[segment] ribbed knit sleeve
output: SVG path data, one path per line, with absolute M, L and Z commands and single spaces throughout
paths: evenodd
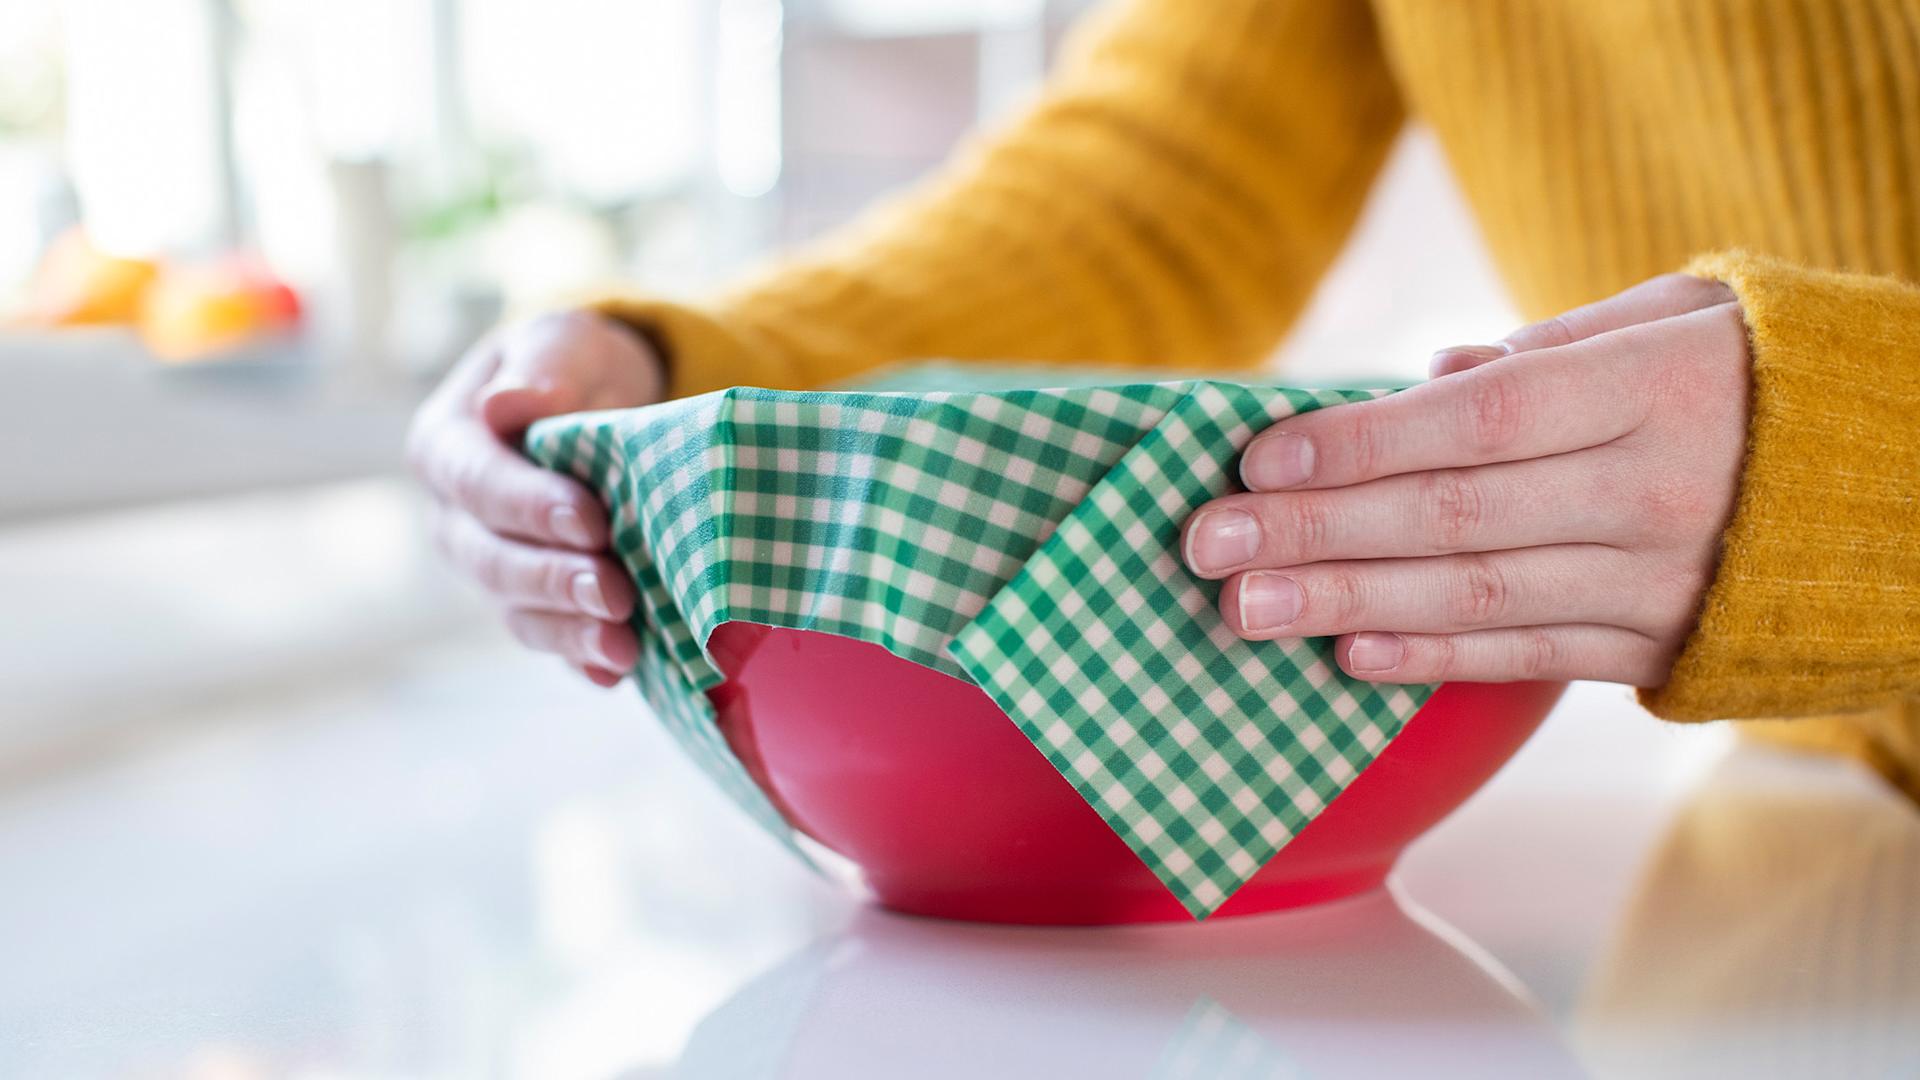
M 1671 719 L 1805 715 L 1876 707 L 1896 713 L 1901 700 L 1920 694 L 1920 288 L 1889 277 L 1812 270 L 1782 261 L 1735 253 L 1702 257 L 1691 271 L 1725 281 L 1740 298 L 1749 330 L 1753 369 L 1749 449 L 1735 511 L 1723 538 L 1721 560 L 1695 630 L 1664 688 L 1642 693 L 1645 705 Z
M 1404 115 L 1366 4 L 1344 0 L 1207 0 L 1131 0 L 1105 12 L 1080 31 L 1043 99 L 1009 129 L 968 149 L 932 180 L 816 247 L 709 303 L 690 306 L 637 295 L 600 296 L 593 305 L 640 328 L 665 347 L 673 393 L 690 394 L 736 384 L 802 389 L 907 358 L 1003 359 L 1214 369 L 1256 362 L 1269 353 L 1348 233 Z

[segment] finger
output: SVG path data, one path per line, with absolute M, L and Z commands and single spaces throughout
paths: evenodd
M 511 450 L 476 422 L 452 421 L 442 427 L 436 441 L 423 452 L 418 466 L 425 483 L 441 498 L 473 515 L 494 532 L 542 544 L 595 552 L 607 546 L 608 528 L 605 511 L 591 493 L 573 478 L 537 466 Z
M 588 616 L 605 621 L 622 622 L 632 615 L 636 598 L 632 584 L 621 568 L 606 556 L 531 545 L 497 536 L 464 512 L 450 509 L 441 515 L 435 536 L 452 563 L 512 607 Z
M 449 427 L 459 425 L 460 418 L 470 416 L 472 399 L 492 376 L 500 363 L 496 336 L 489 336 L 476 344 L 459 360 L 416 412 L 406 436 L 405 445 L 406 458 L 413 472 L 430 486 L 436 447 Z
M 1508 348 L 1500 345 L 1462 345 L 1444 348 L 1434 352 L 1429 359 L 1429 378 L 1439 378 L 1476 367 L 1509 354 Z
M 487 426 L 502 436 L 516 436 L 538 419 L 582 410 L 628 406 L 660 398 L 662 389 L 658 365 L 648 362 L 650 347 L 632 330 L 604 316 L 588 311 L 557 312 L 535 320 L 505 340 L 498 369 L 476 395 L 477 411 Z
M 1437 378 L 1465 371 L 1510 354 L 1564 346 L 1607 332 L 1704 308 L 1735 299 L 1730 288 L 1716 280 L 1675 273 L 1655 277 L 1607 298 L 1542 321 L 1523 326 L 1492 345 L 1457 346 L 1437 351 L 1429 360 L 1430 376 Z
M 1691 312 L 1736 299 L 1730 288 L 1717 280 L 1672 272 L 1652 278 L 1602 300 L 1572 310 L 1555 317 L 1521 327 L 1497 344 L 1512 353 L 1559 347 L 1619 329 Z
M 539 419 L 585 409 L 586 385 L 591 375 L 585 349 L 579 347 L 580 330 L 565 315 L 539 318 L 508 338 L 502 350 L 499 368 L 475 395 L 476 410 L 483 422 L 497 434 L 513 437 Z
M 604 689 L 617 685 L 624 678 L 622 674 L 589 665 L 576 665 L 576 669 L 593 684 Z
M 585 617 L 518 609 L 507 612 L 506 621 L 515 638 L 529 648 L 557 655 L 577 666 L 598 668 L 612 672 L 630 672 L 638 659 L 638 641 L 630 627 Z
M 1322 563 L 1276 571 L 1250 571 L 1230 579 L 1222 589 L 1219 607 L 1227 624 L 1247 640 L 1337 635 L 1365 630 L 1448 633 L 1490 628 L 1585 623 L 1635 628 L 1652 623 L 1642 590 L 1626 586 L 1638 571 L 1628 554 L 1600 545 L 1559 545 L 1485 554 Z
M 1617 543 L 1636 536 L 1633 518 L 1620 512 L 1613 493 L 1623 488 L 1624 458 L 1609 450 L 1598 449 L 1525 461 L 1393 476 L 1339 489 L 1229 495 L 1207 504 L 1187 522 L 1183 551 L 1190 569 L 1201 577 L 1218 577 L 1245 569 L 1287 567 L 1333 560 L 1414 557 L 1584 542 Z
M 1279 421 L 1253 440 L 1242 455 L 1240 473 L 1245 486 L 1254 491 L 1340 487 L 1395 474 L 1525 459 L 1572 451 L 1608 442 L 1636 428 L 1645 410 L 1613 363 L 1626 354 L 1621 347 L 1603 347 L 1596 343 L 1494 361 L 1454 376 L 1425 383 L 1387 397 L 1311 411 Z
M 1481 630 L 1455 634 L 1420 634 L 1371 631 L 1340 637 L 1334 653 L 1341 668 L 1354 677 L 1374 682 L 1403 683 L 1454 681 L 1491 682 L 1588 679 L 1651 687 L 1663 683 L 1672 661 L 1671 651 L 1647 636 L 1619 627 L 1586 625 L 1555 625 Z

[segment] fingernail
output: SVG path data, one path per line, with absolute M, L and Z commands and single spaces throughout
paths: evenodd
M 549 524 L 555 535 L 568 544 L 581 549 L 589 548 L 592 543 L 592 538 L 580 514 L 569 506 L 559 506 L 549 512 Z
M 1238 606 L 1243 631 L 1256 632 L 1281 628 L 1291 623 L 1298 617 L 1303 605 L 1303 592 L 1295 580 L 1278 574 L 1250 573 L 1242 576 L 1239 583 Z
M 611 658 L 602 642 L 601 626 L 595 624 L 590 626 L 584 631 L 582 639 L 585 652 L 591 663 L 608 670 L 618 672 L 623 666 Z
M 582 609 L 598 618 L 611 620 L 612 616 L 610 608 L 605 598 L 604 591 L 596 574 L 589 572 L 583 572 L 574 576 L 571 583 L 571 593 L 574 600 Z
M 552 381 L 545 379 L 533 380 L 521 373 L 500 374 L 486 384 L 484 393 L 489 396 L 506 392 L 529 391 L 539 393 L 545 393 L 552 389 Z
M 1386 671 L 1397 667 L 1404 659 L 1406 648 L 1404 639 L 1398 633 L 1364 632 L 1356 635 L 1350 646 L 1348 660 L 1351 669 L 1356 672 L 1373 672 Z
M 1223 570 L 1251 560 L 1258 552 L 1260 545 L 1260 528 L 1252 515 L 1240 510 L 1215 510 L 1202 513 L 1188 530 L 1185 556 L 1190 569 L 1203 573 Z
M 1507 355 L 1511 349 L 1503 343 L 1491 345 L 1469 345 L 1444 348 L 1433 353 L 1429 361 L 1429 372 L 1434 378 L 1453 373 L 1454 365 L 1450 362 L 1456 358 L 1464 358 L 1479 362 L 1489 361 Z
M 1468 345 L 1448 347 L 1436 351 L 1433 355 L 1434 359 L 1450 355 L 1463 355 L 1478 359 L 1494 359 L 1506 354 L 1509 350 L 1503 343 L 1493 345 Z
M 1240 469 L 1242 481 L 1251 491 L 1273 490 L 1295 486 L 1310 480 L 1315 458 L 1313 444 L 1305 436 L 1289 433 L 1277 433 L 1257 437 L 1243 453 Z

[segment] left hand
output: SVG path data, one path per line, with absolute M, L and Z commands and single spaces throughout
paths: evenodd
M 1314 411 L 1276 423 L 1249 443 L 1239 467 L 1248 492 L 1213 500 L 1187 520 L 1183 542 L 1184 559 L 1197 575 L 1224 580 L 1219 607 L 1229 626 L 1248 639 L 1338 635 L 1337 663 L 1354 677 L 1382 683 L 1592 679 L 1661 686 L 1695 620 L 1734 504 L 1747 431 L 1749 356 L 1743 315 L 1731 291 L 1718 282 L 1677 274 L 1655 278 L 1606 300 L 1522 329 L 1495 346 L 1460 347 L 1435 354 L 1432 381 L 1383 399 Z

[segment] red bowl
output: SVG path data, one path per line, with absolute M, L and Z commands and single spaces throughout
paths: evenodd
M 710 692 L 722 731 L 749 771 L 795 827 L 859 866 L 880 903 L 899 911 L 957 919 L 1034 924 L 1107 924 L 1188 920 L 1192 917 L 987 695 L 976 686 L 895 656 L 879 646 L 818 632 L 728 622 L 715 630 L 708 646 L 728 682 Z M 1373 763 L 1340 796 L 1218 910 L 1215 918 L 1324 902 L 1378 886 L 1403 848 L 1465 800 L 1517 750 L 1558 700 L 1564 683 L 1452 684 L 1442 685 Z

